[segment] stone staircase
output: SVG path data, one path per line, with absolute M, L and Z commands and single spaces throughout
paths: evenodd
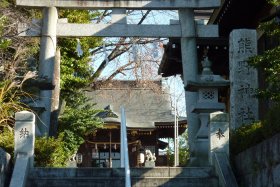
M 125 176 L 124 169 L 118 168 L 44 168 L 32 168 L 29 172 L 26 186 L 31 187 L 102 187 L 121 187 L 125 186 Z M 218 179 L 211 167 L 191 167 L 181 168 L 159 167 L 157 168 L 131 168 L 131 181 L 133 187 L 154 187 L 158 186 L 171 187 L 184 187 L 188 186 L 193 187 L 218 187 Z

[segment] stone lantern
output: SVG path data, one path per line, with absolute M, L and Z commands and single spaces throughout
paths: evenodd
M 212 64 L 206 56 L 202 63 L 202 68 L 203 66 L 202 74 L 198 76 L 197 81 L 189 81 L 186 87 L 186 91 L 193 91 L 198 92 L 198 100 L 196 104 L 192 108 L 192 112 L 197 113 L 200 120 L 200 125 L 199 129 L 196 134 L 195 148 L 194 152 L 196 160 L 193 164 L 199 166 L 208 165 L 209 137 L 209 120 L 210 114 L 217 111 L 221 111 L 225 110 L 225 104 L 218 101 L 218 93 L 219 89 L 225 87 L 229 86 L 229 81 L 224 79 L 219 75 L 214 75 L 211 69 Z

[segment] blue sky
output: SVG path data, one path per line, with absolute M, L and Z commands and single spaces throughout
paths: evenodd
M 168 42 L 168 39 L 162 39 L 162 42 L 154 42 L 150 44 L 146 44 L 145 46 L 135 44 L 130 51 L 122 55 L 111 62 L 109 62 L 107 66 L 101 74 L 101 78 L 106 78 L 114 72 L 116 68 L 127 63 L 131 60 L 135 61 L 139 61 L 144 68 L 137 70 L 140 75 L 146 76 L 150 79 L 161 79 L 161 77 L 157 73 L 158 65 L 150 61 L 156 61 L 160 63 L 164 51 L 163 50 L 162 45 Z M 172 77 L 162 79 L 163 83 L 164 88 L 170 93 L 170 97 L 172 102 L 170 107 L 174 107 L 174 102 L 177 101 L 177 109 L 180 115 L 181 116 L 185 116 L 185 97 L 182 80 L 181 80 L 180 76 Z M 168 11 L 151 11 L 143 23 L 144 24 L 169 24 L 170 19 L 178 19 L 178 15 L 177 11 Z M 135 24 L 139 22 L 141 18 L 145 11 L 135 11 L 134 13 L 127 17 L 128 24 Z M 102 52 L 92 58 L 92 66 L 96 69 L 105 58 L 106 56 L 105 52 Z M 123 80 L 132 80 L 136 79 L 135 72 L 128 71 L 124 74 L 120 74 L 114 78 L 116 79 Z M 116 42 L 119 38 L 104 38 L 105 43 L 112 43 Z M 106 21 L 110 22 L 110 18 L 107 18 Z M 110 51 L 106 51 L 107 55 L 111 52 Z

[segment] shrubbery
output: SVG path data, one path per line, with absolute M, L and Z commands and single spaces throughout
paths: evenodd
M 14 131 L 9 129 L 7 128 L 9 127 L 4 127 L 2 131 L 0 131 L 0 147 L 2 148 L 13 157 L 12 158 L 14 157 Z
M 268 138 L 269 138 L 278 133 L 280 133 L 280 114 L 279 116 L 280 105 L 278 105 L 269 110 L 264 120 L 260 122 L 256 122 L 249 125 L 245 125 L 231 132 L 230 141 L 230 147 L 231 151 L 234 155 L 239 153 L 259 143 Z
M 71 151 L 70 153 L 66 148 L 65 150 L 66 144 L 67 143 L 63 141 L 64 134 L 59 134 L 58 138 L 50 137 L 36 137 L 35 144 L 35 166 L 40 167 L 61 167 L 66 166 L 68 160 L 71 155 Z M 14 131 L 10 129 L 6 128 L 4 128 L 0 133 L 0 147 L 2 148 L 13 157 L 14 157 Z
M 71 155 L 71 152 L 64 148 L 68 145 L 67 144 L 63 139 L 65 134 L 61 133 L 58 137 L 59 138 L 49 137 L 37 137 L 35 143 L 35 166 L 38 167 L 62 167 L 66 166 L 69 159 Z
M 245 125 L 231 132 L 230 139 L 230 145 L 231 153 L 235 154 L 234 155 L 239 153 L 245 150 L 250 147 L 255 145 L 260 142 L 264 139 L 262 132 L 263 124 L 260 122 L 256 122 L 249 125 Z

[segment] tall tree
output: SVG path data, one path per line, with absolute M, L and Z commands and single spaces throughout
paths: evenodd
M 58 45 L 61 51 L 61 97 L 67 101 L 68 105 L 74 104 L 72 105 L 80 104 L 83 95 L 82 90 L 83 88 L 87 88 L 93 80 L 94 76 L 94 70 L 90 63 L 90 49 L 102 45 L 102 38 L 84 37 L 82 38 L 62 38 L 58 40 Z M 63 18 L 67 18 L 69 23 L 89 23 L 93 19 L 100 15 L 99 11 L 75 10 L 60 10 L 59 16 Z M 77 46 L 81 48 L 82 53 L 77 50 Z
M 272 101 L 278 104 L 280 104 L 280 58 L 279 60 L 280 52 L 280 47 L 278 44 L 277 46 L 266 51 L 262 54 L 254 57 L 250 59 L 250 64 L 260 69 L 264 74 L 266 85 L 266 86 L 258 91 L 258 96 L 261 98 L 267 99 Z M 279 24 L 280 24 L 279 20 L 280 18 L 279 13 L 279 9 L 270 20 L 260 24 L 259 29 L 263 30 L 266 36 L 269 37 L 279 44 L 280 40 L 279 38 L 280 34 L 280 28 Z M 278 0 L 269 0 L 270 3 L 275 6 L 279 6 L 280 5 L 280 1 Z

